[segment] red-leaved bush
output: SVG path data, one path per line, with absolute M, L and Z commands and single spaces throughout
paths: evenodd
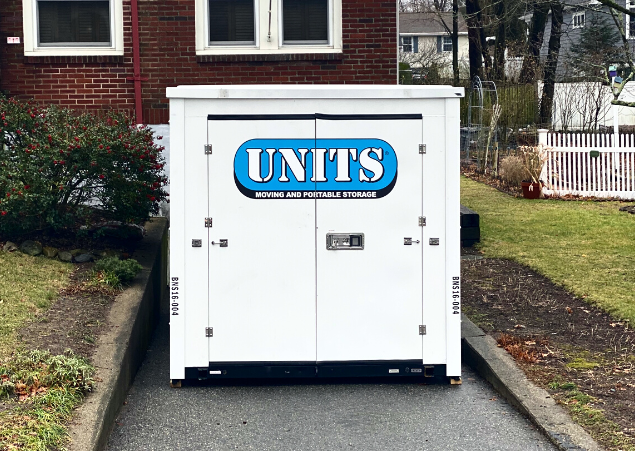
M 161 154 L 163 148 L 154 144 L 152 131 L 146 127 L 136 127 L 125 114 L 113 112 L 104 117 L 55 107 L 41 107 L 33 103 L 0 97 L 0 235 L 13 235 L 47 229 L 76 229 L 98 218 L 133 223 L 142 222 L 158 211 L 160 202 L 167 197 L 164 186 L 168 183 L 163 171 L 164 160 Z

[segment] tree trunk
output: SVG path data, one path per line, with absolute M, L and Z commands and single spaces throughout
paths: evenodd
M 489 52 L 489 48 L 486 40 L 485 31 L 483 24 L 481 9 L 479 4 L 479 8 L 477 14 L 477 18 L 479 30 L 480 46 L 482 56 L 484 64 L 484 75 L 488 80 L 490 77 L 490 75 L 492 64 L 491 58 Z
M 543 38 L 550 4 L 541 0 L 537 0 L 534 4 L 534 12 L 531 20 L 528 41 L 528 48 L 523 63 L 520 76 L 520 82 L 529 83 L 535 81 L 537 68 L 539 64 L 540 50 L 542 46 Z
M 544 70 L 544 81 L 540 106 L 540 122 L 547 127 L 551 125 L 553 100 L 556 74 L 562 32 L 563 12 L 563 5 L 557 0 L 551 3 L 552 18 L 551 31 L 548 47 L 548 53 Z
M 469 57 L 470 79 L 477 75 L 482 78 L 483 74 L 482 66 L 483 66 L 481 43 L 480 31 L 482 31 L 478 19 L 477 15 L 480 14 L 480 8 L 478 0 L 466 0 L 466 20 L 468 28 Z
M 2 67 L 4 51 L 2 40 L 0 40 L 0 95 L 2 92 L 2 84 L 3 86 L 2 79 L 3 81 L 2 74 Z M 0 24 L 2 24 L 2 15 L 0 12 Z M 4 34 L 0 33 L 3 37 L 4 37 Z
M 496 37 L 494 55 L 494 61 L 492 71 L 492 78 L 495 80 L 505 80 L 505 61 L 506 39 L 506 28 L 505 15 L 506 9 L 505 0 L 499 0 L 495 8 L 495 12 L 498 23 L 496 33 Z
M 458 4 L 458 0 L 453 0 L 453 6 L 452 29 L 452 54 L 453 60 L 453 82 L 454 86 L 459 86 L 460 81 L 459 78 L 458 50 L 458 17 L 459 11 Z

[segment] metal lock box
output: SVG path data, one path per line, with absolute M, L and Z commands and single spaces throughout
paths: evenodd
M 235 86 L 181 86 L 167 89 L 170 101 L 171 195 L 170 247 L 170 376 L 171 380 L 267 377 L 327 377 L 360 376 L 412 377 L 446 376 L 458 380 L 460 371 L 459 101 L 464 89 L 447 86 L 335 86 L 331 85 Z

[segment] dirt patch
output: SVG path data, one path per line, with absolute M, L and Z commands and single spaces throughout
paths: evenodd
M 106 319 L 110 308 L 115 299 L 116 291 L 99 288 L 88 283 L 92 269 L 92 264 L 77 265 L 71 276 L 70 285 L 60 293 L 58 300 L 47 310 L 18 332 L 21 342 L 29 349 L 47 350 L 55 355 L 64 353 L 69 350 L 76 354 L 87 358 L 91 358 L 96 347 L 97 338 L 107 330 Z
M 554 284 L 550 280 L 523 266 L 511 261 L 495 259 L 462 260 L 462 292 L 464 312 L 513 356 L 531 380 L 549 391 L 557 401 L 565 406 L 576 420 L 580 423 L 601 443 L 609 449 L 635 449 L 635 332 L 628 322 L 618 320 Z

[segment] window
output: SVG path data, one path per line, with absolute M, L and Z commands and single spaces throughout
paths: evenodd
M 402 51 L 405 53 L 411 53 L 413 52 L 412 41 L 412 37 L 408 37 L 404 36 L 405 37 L 401 37 L 402 43 L 401 41 Z
M 573 14 L 572 19 L 572 27 L 575 28 L 580 28 L 584 27 L 585 23 L 585 13 L 583 10 L 582 12 L 578 12 Z
M 212 55 L 296 53 L 321 53 L 342 52 L 342 25 L 341 0 L 196 0 L 196 51 L 198 55 Z
M 445 52 L 451 52 L 452 50 L 452 38 L 447 36 L 443 36 L 442 39 L 442 51 Z
M 225 44 L 229 43 L 242 44 L 255 44 L 255 39 L 254 4 L 253 0 L 209 0 L 209 40 L 211 44 Z
M 69 46 L 78 45 L 102 45 L 109 46 L 111 41 L 110 30 L 109 1 L 38 1 L 38 40 L 40 46 L 49 45 Z
M 283 0 L 283 43 L 321 43 L 326 44 L 328 40 L 328 0 Z
M 23 16 L 25 56 L 68 56 L 91 55 L 123 55 L 123 25 L 122 0 L 23 0 L 24 18 Z

